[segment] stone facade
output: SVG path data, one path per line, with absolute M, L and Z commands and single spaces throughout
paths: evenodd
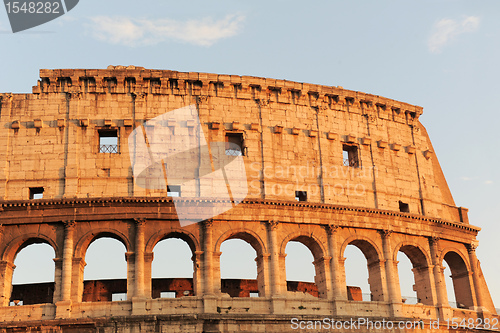
M 428 326 L 439 318 L 443 322 L 452 318 L 499 321 L 475 252 L 479 228 L 469 224 L 466 208 L 456 207 L 424 127 L 418 122 L 423 108 L 373 95 L 331 87 L 263 78 L 153 70 L 136 67 L 111 66 L 106 70 L 40 70 L 40 81 L 31 94 L 0 94 L 0 138 L 3 148 L 0 152 L 0 238 L 0 332 L 20 331 L 69 332 L 291 332 L 291 318 L 317 320 L 326 317 L 345 319 L 354 317 L 383 318 L 390 321 L 423 320 L 426 332 L 437 331 Z M 248 194 L 242 204 L 205 222 L 179 227 L 172 199 L 164 189 L 144 189 L 135 182 L 126 138 L 153 117 L 190 105 L 195 105 L 206 141 L 227 141 L 230 136 L 241 140 L 248 182 Z M 86 302 L 83 277 L 85 253 L 90 243 L 101 237 L 113 237 L 125 244 L 128 270 L 126 284 L 127 301 Z M 52 303 L 10 307 L 15 255 L 24 247 L 40 241 L 54 247 L 56 269 Z M 163 239 L 172 237 L 183 239 L 192 249 L 194 270 L 191 294 L 174 299 L 153 298 L 151 267 L 154 246 Z M 256 250 L 258 298 L 232 297 L 222 291 L 220 275 L 220 245 L 233 237 L 246 241 Z M 316 273 L 317 297 L 288 290 L 285 265 L 285 248 L 289 241 L 300 241 L 312 251 Z M 343 255 L 347 244 L 358 247 L 367 258 L 372 302 L 353 301 L 346 287 Z M 404 304 L 399 287 L 397 257 L 400 250 L 412 261 L 418 305 Z M 443 261 L 449 263 L 459 309 L 450 307 L 444 282 Z M 167 127 L 178 137 L 190 132 L 189 121 L 168 122 Z M 116 144 L 102 146 L 101 137 L 114 137 Z M 218 205 L 208 199 L 197 202 L 198 206 Z

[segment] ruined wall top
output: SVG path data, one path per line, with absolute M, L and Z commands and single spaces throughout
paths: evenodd
M 251 89 L 252 98 L 269 99 L 278 92 L 281 103 L 291 102 L 293 98 L 295 103 L 305 103 L 324 108 L 333 104 L 372 107 L 385 111 L 395 110 L 403 115 L 408 112 L 412 117 L 417 119 L 424 112 L 422 107 L 371 94 L 344 89 L 340 86 L 329 86 L 250 76 L 227 75 L 193 72 L 181 72 L 169 70 L 155 70 L 134 66 L 108 66 L 108 69 L 40 69 L 40 80 L 37 86 L 33 87 L 33 94 L 52 92 L 66 92 L 75 93 L 88 92 L 103 93 L 111 91 L 115 93 L 165 93 L 165 89 L 182 89 L 184 83 L 191 85 L 191 94 L 196 95 L 211 95 L 213 91 L 211 87 L 216 86 L 230 90 L 239 98 L 245 98 L 246 87 Z

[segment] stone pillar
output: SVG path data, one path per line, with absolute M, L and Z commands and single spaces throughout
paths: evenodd
M 448 318 L 451 314 L 443 272 L 444 268 L 439 260 L 439 256 L 438 247 L 439 237 L 429 237 L 430 252 L 432 261 L 433 267 L 434 284 L 436 288 L 437 304 L 436 304 L 439 309 L 440 317 L 444 319 Z
M 62 273 L 63 259 L 61 258 L 53 258 L 54 264 L 54 286 L 53 297 L 52 301 L 54 304 L 62 300 Z
M 397 268 L 397 262 L 394 261 L 392 254 L 393 249 L 392 249 L 390 237 L 393 231 L 384 230 L 379 231 L 382 238 L 383 251 L 385 264 L 386 277 L 387 285 L 387 289 L 389 293 L 389 301 L 392 303 L 402 303 L 401 294 L 397 276 L 398 273 Z
M 144 232 L 145 226 L 145 220 L 141 219 L 135 219 L 135 275 L 135 290 L 134 297 L 145 298 L 144 277 L 144 273 L 145 256 L 144 258 L 145 246 Z
M 268 273 L 270 269 L 269 260 L 270 262 L 270 254 L 266 253 L 260 255 L 255 259 L 257 263 L 257 278 L 259 294 L 259 297 L 269 297 L 271 294 L 271 288 L 269 280 L 269 275 Z
M 280 270 L 280 261 L 278 244 L 277 237 L 277 229 L 280 222 L 274 221 L 268 221 L 267 223 L 269 248 L 270 250 L 270 276 L 269 278 L 271 286 L 271 296 L 281 295 L 283 292 L 281 284 L 282 284 Z
M 4 277 L 0 282 L 0 306 L 8 306 L 10 300 L 12 289 L 12 282 L 13 272 L 16 266 L 13 263 L 5 261 L 0 261 L 0 277 Z
M 74 237 L 75 221 L 65 221 L 64 224 L 64 231 L 65 229 L 64 238 L 63 259 L 62 266 L 61 289 L 61 301 L 71 301 L 72 271 L 73 260 L 74 244 Z
M 83 258 L 73 258 L 72 263 L 72 282 L 74 285 L 72 291 L 71 300 L 75 302 L 82 302 L 84 289 L 84 270 L 86 263 Z
M 332 300 L 347 300 L 347 289 L 342 282 L 342 270 L 341 266 L 343 262 L 339 256 L 338 251 L 338 245 L 337 234 L 338 226 L 328 225 L 325 228 L 327 232 L 328 236 L 328 246 L 329 252 L 331 259 L 330 269 L 331 275 Z
M 402 311 L 402 300 L 399 282 L 397 267 L 397 262 L 393 258 L 393 250 L 391 244 L 391 239 L 392 231 L 386 230 L 379 231 L 382 238 L 383 252 L 385 264 L 385 272 L 387 285 L 387 289 L 389 293 L 389 301 L 391 304 L 392 317 L 399 317 Z
M 217 313 L 217 299 L 215 295 L 214 288 L 214 257 L 212 233 L 213 224 L 213 220 L 205 220 L 202 224 L 203 240 L 203 266 L 202 270 L 203 280 L 203 304 L 205 313 Z M 219 286 L 220 284 L 220 276 L 219 278 Z
M 54 297 L 58 296 L 58 300 L 54 300 L 56 303 L 56 318 L 67 318 L 71 317 L 72 291 L 73 264 L 74 250 L 74 237 L 75 221 L 64 221 L 64 235 L 63 256 L 62 260 L 57 260 L 60 262 L 56 262 L 56 268 L 58 265 L 61 267 L 59 275 L 56 270 L 56 280 L 55 282 L 56 286 L 54 294 Z
M 144 293 L 146 298 L 151 298 L 152 296 L 152 264 L 154 257 L 154 253 L 152 252 L 145 252 L 144 255 Z
M 126 252 L 125 255 L 125 259 L 127 263 L 127 299 L 129 300 L 136 296 L 136 291 L 135 293 L 136 286 L 136 280 L 135 259 L 135 252 Z
M 203 223 L 204 254 L 203 259 L 203 274 L 204 278 L 203 285 L 204 283 L 203 291 L 205 295 L 214 295 L 213 259 L 213 247 L 212 234 L 213 220 L 208 220 Z
M 473 283 L 475 291 L 476 299 L 476 304 L 479 311 L 484 311 L 485 307 L 484 297 L 482 293 L 481 282 L 479 275 L 479 262 L 477 258 L 476 253 L 477 244 L 468 244 L 467 248 L 469 255 L 470 266 L 472 271 L 472 275 Z
M 313 262 L 315 269 L 316 274 L 315 275 L 315 282 L 318 288 L 319 298 L 328 299 L 332 299 L 331 278 L 331 274 L 330 263 L 332 259 L 330 256 L 325 256 L 318 259 Z
M 192 257 L 193 265 L 193 291 L 195 296 L 199 296 L 203 293 L 202 284 L 201 270 L 200 268 L 201 266 L 202 256 L 204 252 L 202 251 L 195 251 Z

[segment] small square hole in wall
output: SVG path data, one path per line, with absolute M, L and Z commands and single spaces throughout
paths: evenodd
M 104 130 L 99 130 L 99 153 L 118 153 L 118 133 L 116 129 L 102 129 Z
M 30 199 L 42 199 L 43 197 L 44 188 L 42 187 L 32 187 L 34 188 L 30 188 L 29 191 Z
M 181 195 L 181 186 L 177 185 L 168 185 L 167 188 L 167 196 L 174 197 L 180 197 Z
M 127 300 L 127 294 L 125 293 L 113 293 L 112 296 L 112 301 L 123 301 Z
M 9 305 L 10 306 L 22 306 L 23 304 L 23 300 L 14 300 L 10 302 Z
M 355 167 L 355 168 L 359 167 L 358 147 L 353 145 L 344 144 L 343 147 L 343 164 L 344 166 Z
M 259 293 L 257 292 L 250 292 L 249 295 L 249 297 L 259 297 Z
M 295 191 L 295 200 L 298 201 L 307 201 L 307 192 L 305 191 Z
M 174 291 L 168 291 L 166 292 L 161 292 L 160 294 L 160 298 L 176 298 L 176 292 Z
M 399 208 L 400 212 L 407 212 L 408 214 L 409 210 L 409 204 L 407 203 L 405 203 L 401 201 L 399 201 Z

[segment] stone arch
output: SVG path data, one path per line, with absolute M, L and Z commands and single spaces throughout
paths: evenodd
M 348 245 L 353 245 L 360 249 L 363 254 L 367 260 L 369 265 L 380 261 L 383 257 L 383 255 L 379 248 L 370 238 L 363 236 L 357 235 L 353 235 L 355 236 L 348 237 L 342 244 L 340 252 L 340 259 L 341 259 Z
M 440 261 L 441 264 L 445 260 L 450 269 L 457 307 L 467 309 L 475 305 L 475 296 L 473 292 L 473 285 L 470 266 L 467 259 L 460 250 L 454 247 L 447 247 L 441 252 Z
M 267 253 L 265 244 L 259 235 L 253 231 L 248 229 L 241 228 L 239 229 L 235 229 L 229 230 L 222 234 L 217 240 L 214 247 L 214 252 L 220 252 L 220 248 L 222 243 L 227 240 L 232 239 L 239 239 L 243 240 L 248 243 L 253 247 L 257 254 L 257 256 L 261 256 L 265 253 Z
M 264 258 L 267 251 L 265 244 L 260 236 L 252 230 L 241 228 L 236 229 L 232 229 L 225 232 L 217 239 L 214 245 L 214 252 L 217 256 L 218 268 L 218 276 L 217 281 L 221 282 L 220 259 L 220 249 L 223 242 L 227 240 L 236 239 L 242 240 L 248 243 L 256 252 L 257 274 L 257 285 L 259 296 L 262 297 L 267 296 L 269 293 L 267 289 L 266 276 L 268 268 Z
M 331 279 L 330 274 L 329 276 L 330 262 L 327 250 L 324 245 L 314 234 L 310 233 L 306 234 L 300 231 L 288 235 L 284 238 L 279 249 L 280 253 L 280 257 L 285 258 L 286 256 L 285 249 L 289 242 L 294 241 L 299 242 L 307 247 L 312 253 L 314 260 L 313 264 L 315 268 L 315 278 L 314 276 L 315 283 L 318 289 L 318 294 L 320 298 L 327 298 L 330 289 Z M 282 268 L 286 271 L 286 266 L 284 262 Z M 284 276 L 286 286 L 286 273 Z
M 387 294 L 385 280 L 385 268 L 382 263 L 383 255 L 379 248 L 372 240 L 367 237 L 358 235 L 354 235 L 347 238 L 342 244 L 340 254 L 343 264 L 345 259 L 343 256 L 348 245 L 354 245 L 361 251 L 367 260 L 368 278 L 368 282 L 370 287 L 371 297 L 371 301 L 387 301 Z M 347 284 L 345 282 L 345 288 L 347 288 Z M 345 273 L 345 265 L 343 268 Z
M 394 262 L 397 262 L 398 251 L 404 253 L 410 261 L 412 265 L 412 270 L 415 282 L 414 287 L 419 303 L 426 305 L 434 305 L 436 297 L 432 282 L 432 271 L 429 267 L 431 260 L 427 251 L 418 244 L 410 241 L 402 241 L 394 247 L 393 258 Z
M 472 271 L 471 270 L 469 263 L 468 258 L 459 247 L 449 246 L 442 250 L 440 254 L 439 260 L 440 264 L 445 258 L 445 257 L 449 252 L 453 252 L 457 254 L 463 261 L 468 271 Z
M 161 241 L 166 239 L 173 238 L 178 238 L 186 242 L 190 248 L 194 256 L 195 252 L 201 250 L 199 242 L 195 235 L 188 231 L 180 228 L 173 228 L 166 230 L 161 230 L 152 235 L 146 243 L 145 252 L 149 253 L 153 252 L 154 247 Z
M 282 242 L 279 250 L 281 255 L 285 255 L 285 251 L 287 244 L 291 241 L 296 241 L 301 243 L 307 247 L 312 253 L 315 260 L 321 259 L 326 256 L 328 252 L 321 241 L 312 233 L 308 234 L 299 231 L 288 235 L 284 238 Z
M 17 255 L 21 250 L 30 245 L 44 243 L 49 245 L 53 248 L 56 258 L 61 258 L 62 256 L 61 250 L 55 241 L 48 236 L 38 233 L 27 233 L 29 234 L 24 234 L 10 241 L 6 247 L 2 255 L 2 260 L 8 262 L 13 263 Z
M 79 239 L 75 248 L 75 258 L 84 258 L 87 250 L 91 243 L 100 238 L 107 237 L 117 240 L 122 243 L 125 247 L 127 252 L 129 252 L 131 248 L 131 243 L 127 236 L 121 232 L 115 229 L 103 228 L 98 228 L 90 231 L 85 234 Z
M 13 282 L 13 275 L 15 267 L 14 262 L 17 255 L 20 251 L 29 246 L 35 244 L 47 244 L 53 249 L 55 258 L 60 258 L 62 255 L 58 246 L 57 243 L 48 236 L 40 233 L 28 233 L 17 237 L 10 241 L 6 247 L 2 255 L 2 260 L 9 263 L 5 268 L 6 269 L 3 273 L 3 281 L 0 281 L 0 284 L 3 285 L 4 306 L 8 305 L 14 288 L 12 284 Z M 56 297 L 59 292 L 59 285 L 57 280 L 58 272 L 58 268 L 55 264 L 54 271 L 54 285 L 47 290 L 50 294 L 44 303 L 49 303 L 53 301 L 53 297 Z M 30 300 L 23 299 L 23 302 L 28 302 L 24 304 L 36 304 L 37 302 L 32 299 Z

